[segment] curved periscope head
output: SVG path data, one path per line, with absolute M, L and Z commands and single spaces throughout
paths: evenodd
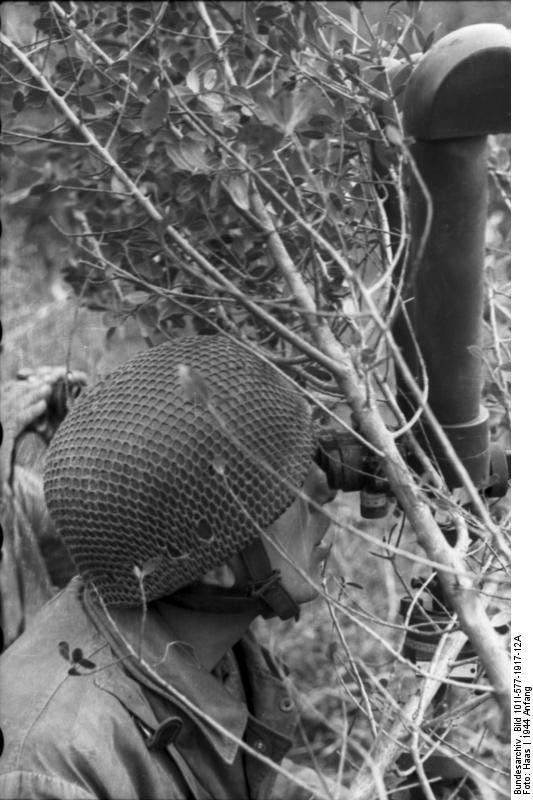
M 462 28 L 443 37 L 421 58 L 412 74 L 405 91 L 403 120 L 406 133 L 418 139 L 430 141 L 486 135 L 510 130 L 510 31 L 499 24 L 478 24 Z

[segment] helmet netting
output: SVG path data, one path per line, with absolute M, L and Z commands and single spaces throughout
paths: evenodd
M 173 593 L 241 550 L 280 515 L 294 499 L 294 487 L 303 484 L 313 453 L 313 438 L 308 405 L 283 376 L 258 357 L 222 336 L 195 336 L 172 341 L 137 355 L 83 394 L 60 427 L 49 448 L 45 473 L 45 495 L 50 513 L 81 575 L 95 586 L 108 605 L 136 605 L 142 601 L 140 570 L 146 602 Z

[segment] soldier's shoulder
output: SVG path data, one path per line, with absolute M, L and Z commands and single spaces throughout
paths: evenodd
M 4 738 L 3 767 L 8 768 L 8 761 L 19 764 L 23 753 L 31 751 L 34 743 L 36 748 L 41 748 L 45 740 L 52 743 L 68 736 L 82 707 L 95 704 L 91 696 L 97 694 L 91 669 L 76 667 L 77 676 L 71 672 L 80 655 L 89 665 L 96 654 L 108 650 L 106 642 L 85 614 L 78 598 L 79 588 L 75 583 L 53 598 L 34 619 L 29 627 L 0 657 L 0 723 Z

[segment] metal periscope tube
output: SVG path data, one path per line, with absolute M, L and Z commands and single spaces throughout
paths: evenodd
M 431 225 L 424 241 L 428 205 L 416 175 L 412 175 L 409 202 L 411 224 L 414 307 L 410 316 L 426 367 L 429 384 L 429 404 L 475 483 L 482 486 L 489 472 L 489 439 L 488 414 L 481 404 L 482 373 L 481 334 L 483 299 L 484 243 L 488 199 L 487 176 L 487 134 L 508 131 L 510 127 L 510 32 L 499 24 L 480 24 L 464 27 L 443 37 L 419 60 L 405 89 L 403 117 L 405 133 L 414 139 L 411 151 L 418 173 L 431 197 L 432 209 Z M 461 485 L 458 478 L 431 434 L 430 443 L 449 486 Z

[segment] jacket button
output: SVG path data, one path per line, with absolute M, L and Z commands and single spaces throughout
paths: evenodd
M 294 708 L 294 703 L 290 697 L 286 696 L 281 699 L 279 705 L 280 710 L 284 712 L 291 712 Z
M 252 746 L 257 752 L 265 754 L 267 747 L 264 741 L 260 739 L 255 739 L 252 745 Z

